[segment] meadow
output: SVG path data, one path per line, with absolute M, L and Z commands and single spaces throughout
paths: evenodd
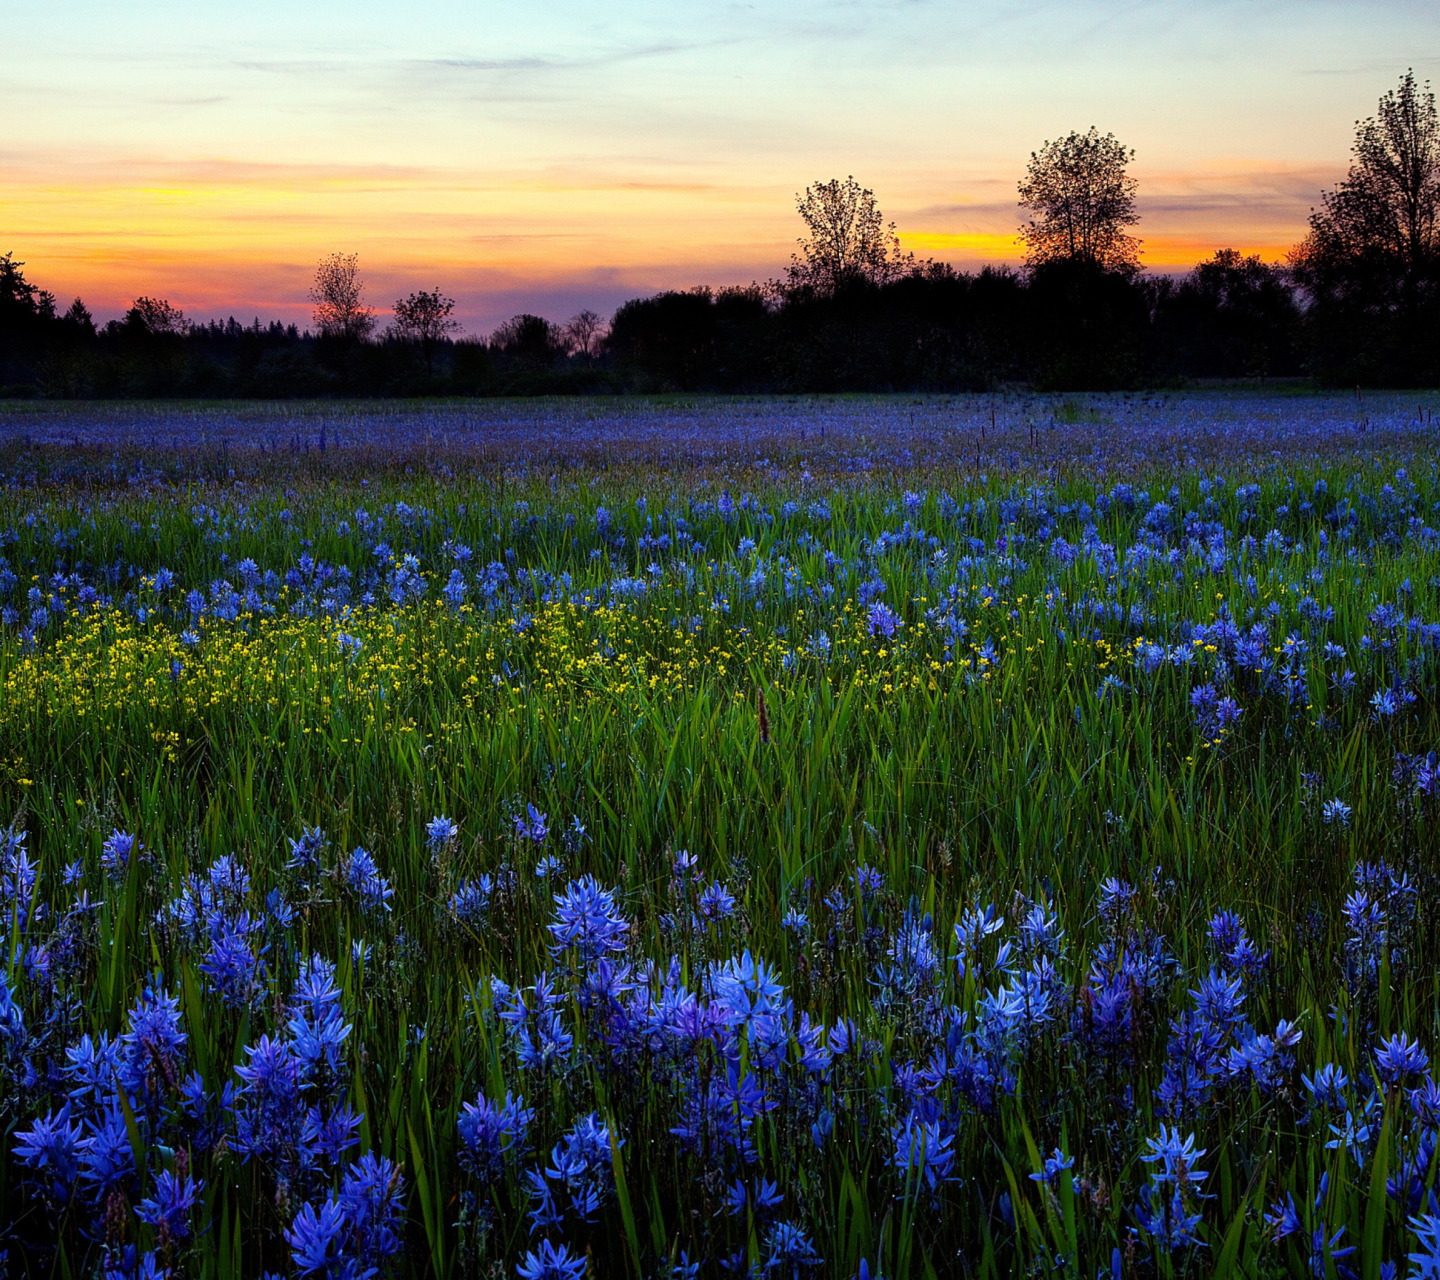
M 0 877 L 8 944 L 0 988 L 0 1245 L 10 1277 L 639 1277 L 1440 1276 L 1437 863 L 1440 810 L 1440 400 L 1231 392 L 1206 395 L 532 402 L 512 405 L 0 406 Z

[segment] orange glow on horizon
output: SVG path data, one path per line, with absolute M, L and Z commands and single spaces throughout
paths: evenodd
M 393 299 L 413 289 L 439 287 L 462 299 L 461 311 L 484 328 L 534 298 L 535 311 L 579 310 L 575 298 L 618 300 L 664 288 L 761 280 L 782 274 L 799 231 L 791 190 L 774 185 L 636 180 L 633 175 L 579 169 L 485 174 L 427 167 L 280 165 L 203 161 L 183 165 L 143 163 L 56 167 L 45 173 L 0 165 L 0 182 L 6 186 L 7 240 L 1 247 L 25 262 L 28 277 L 65 303 L 79 295 L 101 318 L 121 312 L 140 294 L 165 297 L 196 318 L 229 315 L 307 323 L 311 274 L 319 257 L 335 249 L 358 252 L 372 303 L 383 314 Z M 1304 231 L 1291 209 L 1258 208 L 1246 219 L 1245 175 L 1226 174 L 1240 188 L 1222 211 L 1188 217 L 1169 208 L 1141 225 L 1143 264 L 1163 272 L 1187 269 L 1225 246 L 1280 261 Z M 899 233 L 904 249 L 971 269 L 990 263 L 1017 265 L 1024 259 L 1013 206 L 944 206 L 895 220 L 926 228 Z M 1207 189 L 1207 181 L 1166 173 L 1154 185 L 1173 193 Z

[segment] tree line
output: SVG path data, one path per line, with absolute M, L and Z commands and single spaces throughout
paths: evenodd
M 782 278 L 746 286 L 668 291 L 624 303 L 607 323 L 588 309 L 562 325 L 525 313 L 482 338 L 460 336 L 453 301 L 437 287 L 396 299 L 384 327 L 367 299 L 356 255 L 335 253 L 320 262 L 312 285 L 313 325 L 192 323 L 165 300 L 139 297 L 123 318 L 99 327 L 79 298 L 63 313 L 52 295 L 28 281 L 12 253 L 0 258 L 0 396 L 255 396 L 575 393 L 613 391 L 755 391 L 983 390 L 1014 383 L 1055 390 L 1111 389 L 1215 379 L 1309 378 L 1330 385 L 1440 386 L 1440 130 L 1434 94 L 1409 71 L 1356 128 L 1348 174 L 1311 212 L 1307 235 L 1280 264 L 1225 248 L 1180 278 L 1143 271 L 1132 150 L 1094 128 L 1046 143 L 1032 155 L 1018 186 L 1024 265 L 967 272 L 905 252 L 871 191 L 852 177 L 813 183 L 796 200 L 804 231 Z

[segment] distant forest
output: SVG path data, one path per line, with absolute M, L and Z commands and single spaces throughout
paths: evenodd
M 1308 235 L 1280 265 L 1225 249 L 1181 278 L 1147 273 L 1141 268 L 1131 151 L 1109 134 L 1074 132 L 1033 152 L 1019 190 L 1024 267 L 965 272 L 903 253 L 893 223 L 885 223 L 872 192 L 852 178 L 815 183 L 796 199 L 805 232 L 783 278 L 749 286 L 668 291 L 624 303 L 607 323 L 587 310 L 563 326 L 534 315 L 517 315 L 485 339 L 457 337 L 453 301 L 436 288 L 398 299 L 384 329 L 367 303 L 355 255 L 331 254 L 316 268 L 313 328 L 276 323 L 192 323 L 165 300 L 141 297 L 123 318 L 98 327 L 79 298 L 67 310 L 27 276 L 13 253 L 0 257 L 0 397 L 247 397 L 495 395 L 684 391 L 757 392 L 984 390 L 1017 383 L 1043 390 L 1104 390 L 1228 379 L 1308 378 L 1322 385 L 1440 386 L 1440 127 L 1433 93 L 1408 72 L 1356 129 L 1348 176 L 1312 210 Z

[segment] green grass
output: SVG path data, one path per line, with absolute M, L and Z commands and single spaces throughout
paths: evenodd
M 1045 553 L 1054 535 L 1078 544 L 1084 519 L 1054 509 L 1095 500 L 1096 486 L 1078 477 L 1000 516 L 1001 483 L 935 476 L 916 522 L 942 544 L 874 544 L 908 517 L 886 482 L 826 494 L 830 519 L 697 516 L 687 504 L 717 496 L 624 470 L 553 485 L 547 477 L 309 481 L 287 495 L 278 485 L 0 496 L 1 551 L 18 577 L 12 601 L 53 574 L 121 567 L 113 608 L 54 623 L 31 653 L 12 624 L 0 633 L 0 811 L 28 835 L 53 925 L 72 898 L 61 871 L 77 858 L 100 908 L 51 996 L 24 972 L 25 931 L 12 919 L 10 981 L 33 1029 L 62 1005 L 64 1029 L 33 1052 L 58 1057 L 81 1030 L 119 1034 L 140 991 L 157 976 L 185 1010 L 189 1064 L 217 1091 L 261 1032 L 277 1035 L 299 957 L 316 951 L 336 961 L 351 1032 L 345 1080 L 365 1147 L 404 1164 L 407 1273 L 455 1276 L 513 1267 L 532 1239 L 520 1169 L 482 1189 L 457 1166 L 456 1114 L 479 1093 L 524 1092 L 539 1155 L 592 1110 L 618 1133 L 613 1194 L 594 1222 L 565 1229 L 596 1275 L 661 1275 L 661 1262 L 745 1251 L 764 1263 L 773 1238 L 758 1218 L 722 1212 L 728 1182 L 773 1177 L 832 1275 L 851 1275 L 863 1257 L 889 1277 L 1107 1270 L 1118 1247 L 1124 1273 L 1254 1275 L 1309 1269 L 1309 1242 L 1269 1245 L 1260 1213 L 1291 1192 L 1304 1220 L 1328 1171 L 1326 1219 L 1365 1276 L 1410 1248 L 1405 1211 L 1385 1194 L 1385 1178 L 1421 1139 L 1404 1098 L 1391 1094 L 1374 1158 L 1363 1164 L 1334 1149 L 1299 1077 L 1332 1060 L 1365 1078 L 1378 1040 L 1399 1030 L 1436 1045 L 1435 810 L 1391 778 L 1397 755 L 1440 747 L 1433 648 L 1401 626 L 1389 646 L 1369 616 L 1381 602 L 1434 620 L 1440 552 L 1410 525 L 1440 499 L 1433 472 L 1401 507 L 1360 501 L 1384 482 L 1358 465 L 1316 463 L 1257 476 L 1262 492 L 1242 504 L 1226 482 L 1205 518 L 1225 525 L 1231 554 L 1215 572 L 1196 556 L 1117 574 Z M 552 900 L 533 868 L 573 818 L 587 834 L 562 860 L 612 888 L 631 925 L 628 959 L 679 962 L 689 982 L 745 949 L 772 962 L 796 1007 L 827 1026 L 852 1017 L 879 1050 L 828 1087 L 836 1128 L 821 1148 L 810 1137 L 812 1104 L 757 1067 L 779 1104 L 753 1125 L 753 1165 L 684 1150 L 671 1133 L 689 1081 L 724 1075 L 720 1054 L 613 1060 L 572 994 L 565 1004 L 579 1045 L 570 1068 L 527 1072 L 490 1007 L 491 974 L 516 987 L 568 963 L 548 950 Z M 933 1193 L 890 1167 L 891 1128 L 907 1114 L 900 1068 L 924 1065 L 945 1037 L 925 998 L 882 1000 L 876 974 L 908 904 L 930 915 L 943 962 L 929 1002 L 976 1022 L 984 987 L 956 973 L 953 925 L 970 907 L 993 901 L 1014 927 L 1020 898 L 1052 905 L 1065 929 L 1063 1014 L 1014 1057 L 1015 1089 L 985 1108 L 942 1089 L 956 1176 Z M 1174 1121 L 1207 1149 L 1200 1247 L 1167 1254 L 1136 1229 L 1170 1021 L 1213 962 L 1209 918 L 1235 909 L 1271 963 L 1246 989 L 1245 1015 L 1260 1033 L 1297 1019 L 1304 1038 L 1277 1088 L 1218 1086 L 1209 1102 Z M 355 599 L 380 541 L 417 557 L 430 585 L 422 602 L 359 608 L 345 618 L 286 616 L 297 590 L 278 593 L 274 618 L 204 619 L 198 649 L 181 647 L 186 589 L 230 577 L 245 557 L 282 574 L 304 553 L 355 569 Z M 190 874 L 233 852 L 251 872 L 255 911 L 276 886 L 297 906 L 293 928 L 267 933 L 267 993 L 243 1013 L 220 1003 L 164 912 Z M 1251 671 L 1231 669 L 1241 720 L 1214 741 L 1197 731 L 1189 692 L 1213 676 L 1213 655 L 1146 674 L 1131 660 L 1137 635 L 1180 644 L 1179 622 L 1213 622 L 1223 599 L 1244 615 L 1276 604 L 1267 656 L 1290 631 L 1305 638 L 1306 697 L 1291 705 Z M 209 1230 L 161 1255 L 185 1274 L 221 1276 L 292 1270 L 281 1235 L 301 1196 L 223 1146 L 196 1156 Z M 1095 906 L 1109 876 L 1137 887 L 1132 930 L 1162 935 L 1177 966 L 1135 1009 L 1129 1047 L 1106 1059 L 1077 1039 L 1085 975 L 1107 934 Z M 85 1273 L 105 1251 L 83 1202 L 55 1208 L 28 1187 L 12 1149 L 0 1186 L 0 1216 L 13 1224 L 11 1268 L 32 1275 Z M 515 569 L 570 576 L 572 597 L 663 561 L 667 573 L 642 599 L 596 611 L 545 602 L 548 577 L 457 613 L 438 598 L 454 542 Z M 1357 861 L 1384 860 L 1419 886 L 1418 909 L 1372 985 L 1347 976 L 1342 905 Z M 325 829 L 332 860 L 358 845 L 372 850 L 394 890 L 393 911 L 376 920 L 333 878 L 302 896 L 287 858 L 303 826 Z M 663 921 L 687 905 L 669 869 L 682 848 L 738 898 L 733 918 L 687 930 Z M 483 929 L 460 926 L 446 906 L 463 878 L 515 871 Z M 139 834 L 152 860 L 107 884 L 98 860 L 113 827 Z M 894 643 L 870 636 L 854 592 L 874 578 L 904 623 Z M 11 1139 L 44 1107 L 12 1061 L 1 1108 Z M 1028 1177 L 1055 1147 L 1072 1154 L 1081 1188 L 1048 1190 Z M 950 644 L 924 616 L 955 583 L 969 635 Z M 1345 496 L 1362 512 L 1352 540 L 1320 548 L 1324 517 Z M 168 1160 L 156 1128 L 133 1136 L 147 1175 L 126 1195 L 128 1209 Z M 706 554 L 635 548 L 640 534 L 677 531 L 681 514 Z M 1122 557 L 1141 535 L 1138 511 L 1092 517 Z M 513 836 L 513 818 L 534 803 L 556 831 L 542 851 Z M 1304 547 L 1234 554 L 1240 536 L 1276 525 Z M 1418 695 L 1399 715 L 1376 717 L 1370 695 L 1398 681 Z M 432 857 L 423 824 L 439 813 L 459 822 L 460 839 Z M 627 541 L 592 560 L 600 504 Z M 815 499 L 780 481 L 757 489 L 757 508 Z M 803 585 L 834 587 L 832 601 L 785 593 L 782 553 Z M 1323 475 L 1330 495 L 1308 515 L 1276 513 L 1310 490 Z M 1180 475 L 1177 513 L 1204 507 L 1198 476 Z M 865 901 L 853 883 L 857 864 L 880 871 L 885 888 Z M 1142 624 L 1094 615 L 1097 601 L 1142 608 Z M 985 514 L 943 515 L 941 488 L 963 505 L 987 497 Z M 956 575 L 973 536 L 987 548 L 967 582 Z M 1019 532 L 1018 563 L 993 558 L 995 538 Z M 763 561 L 772 586 L 751 600 L 742 581 Z M 384 532 L 356 528 L 359 505 L 387 516 Z M 781 927 L 788 910 L 809 914 L 808 941 Z M 1351 806 L 1349 825 L 1321 821 L 1329 798 Z M 1298 607 L 1307 594 L 1335 616 L 1317 624 Z M 129 1217 L 125 1238 L 157 1248 L 154 1234 Z M 151 609 L 143 624 L 121 606 L 127 590 Z M 341 631 L 365 641 L 354 661 L 336 648 Z M 1342 697 L 1329 679 L 1349 665 L 1356 691 Z M 431 513 L 407 523 L 393 502 Z

